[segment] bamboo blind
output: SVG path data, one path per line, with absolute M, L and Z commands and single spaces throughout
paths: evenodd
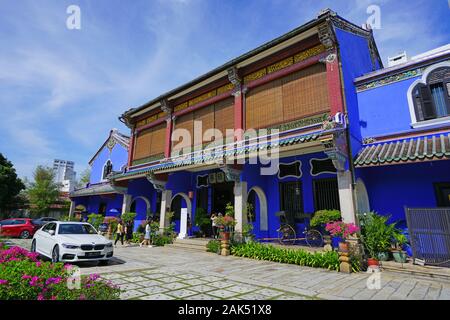
M 215 104 L 215 128 L 221 131 L 223 136 L 226 137 L 226 129 L 234 129 L 234 98 L 230 97 Z
M 211 105 L 204 108 L 194 111 L 194 121 L 200 121 L 202 124 L 202 133 L 201 131 L 202 137 L 200 138 L 196 137 L 196 141 L 194 141 L 195 145 L 200 144 L 196 142 L 201 140 L 201 143 L 208 142 L 212 141 L 210 140 L 212 139 L 205 140 L 203 137 L 205 131 L 209 129 L 213 129 L 215 125 L 214 120 L 214 105 Z
M 282 78 L 256 88 L 247 94 L 246 101 L 246 128 L 263 128 L 271 125 L 290 121 L 314 114 L 329 111 L 329 106 L 327 85 L 326 78 L 326 67 L 322 64 L 317 64 L 294 73 Z
M 193 113 L 191 112 L 176 118 L 174 128 L 174 130 L 179 129 L 185 129 L 190 133 L 190 137 L 187 137 L 183 136 L 183 138 L 173 142 L 173 150 L 181 149 L 180 148 L 180 144 L 186 145 L 188 142 L 190 146 L 192 146 L 193 140 Z
M 137 135 L 135 145 L 133 159 L 141 159 L 149 156 L 150 152 L 152 132 L 151 128 L 141 132 Z
M 153 127 L 145 130 L 138 134 L 136 141 L 134 152 L 133 159 L 137 160 L 145 158 L 150 156 L 159 154 L 164 152 L 165 142 L 165 136 L 166 128 L 165 123 Z
M 166 128 L 166 124 L 165 122 L 161 124 L 156 126 L 152 129 L 152 139 L 151 146 L 150 155 L 154 155 L 162 153 L 164 153 L 165 145 Z

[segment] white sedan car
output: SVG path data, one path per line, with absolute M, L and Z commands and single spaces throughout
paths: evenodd
M 94 261 L 98 261 L 105 266 L 113 255 L 113 245 L 111 241 L 98 234 L 94 227 L 90 223 L 74 222 L 70 222 L 54 221 L 46 224 L 34 234 L 31 247 L 31 252 L 36 252 L 51 259 L 54 262 L 62 261 L 67 262 Z

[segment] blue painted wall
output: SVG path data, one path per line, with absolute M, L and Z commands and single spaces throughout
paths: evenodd
M 407 97 L 407 92 L 412 83 L 420 77 L 415 77 L 364 91 L 358 93 L 359 115 L 360 119 L 359 123 L 361 130 L 362 137 L 371 137 L 375 136 L 408 131 L 411 130 L 411 119 Z
M 410 164 L 362 168 L 357 170 L 359 175 L 363 180 L 366 186 L 369 196 L 371 209 L 381 214 L 388 215 L 392 215 L 392 220 L 401 220 L 405 219 L 404 210 L 404 206 L 413 207 L 437 207 L 436 198 L 433 183 L 450 181 L 450 166 L 447 160 Z
M 102 178 L 103 168 L 107 161 L 107 160 L 111 160 L 113 167 L 113 171 L 120 171 L 123 165 L 126 165 L 128 160 L 128 150 L 121 145 L 116 143 L 111 152 L 109 150 L 106 146 L 100 151 L 96 158 L 93 162 L 91 166 L 91 173 L 90 182 L 91 184 L 96 183 L 102 182 Z
M 355 78 L 379 68 L 378 63 L 377 62 L 374 66 L 371 58 L 367 39 L 363 37 L 347 32 L 338 28 L 335 28 L 336 37 L 339 44 L 340 58 L 342 65 L 344 92 L 350 126 L 349 127 L 351 148 L 353 157 L 357 154 L 361 146 L 361 132 L 358 124 L 360 118 L 358 106 L 358 102 L 354 80 Z

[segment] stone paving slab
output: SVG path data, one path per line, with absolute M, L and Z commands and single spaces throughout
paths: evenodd
M 114 260 L 109 266 L 98 266 L 94 263 L 79 263 L 81 274 L 99 273 L 105 279 L 110 280 L 122 289 L 121 299 L 146 299 L 157 300 L 180 299 L 194 299 L 267 300 L 271 299 L 284 300 L 293 299 L 297 300 L 308 299 L 377 299 L 403 299 L 450 300 L 450 279 L 435 279 L 428 277 L 385 271 L 380 272 L 379 288 L 369 289 L 366 284 L 372 275 L 364 273 L 346 274 L 325 270 L 229 256 L 225 257 L 204 252 L 191 252 L 187 254 L 182 250 L 165 247 L 155 247 L 150 250 L 142 250 L 138 247 L 119 247 L 114 250 Z M 21 240 L 19 245 L 29 249 L 30 241 Z

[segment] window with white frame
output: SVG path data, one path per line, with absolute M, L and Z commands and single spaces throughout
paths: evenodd
M 415 85 L 411 93 L 415 112 L 416 122 L 431 120 L 450 116 L 450 67 L 439 67 L 428 74 L 424 82 L 421 82 Z

